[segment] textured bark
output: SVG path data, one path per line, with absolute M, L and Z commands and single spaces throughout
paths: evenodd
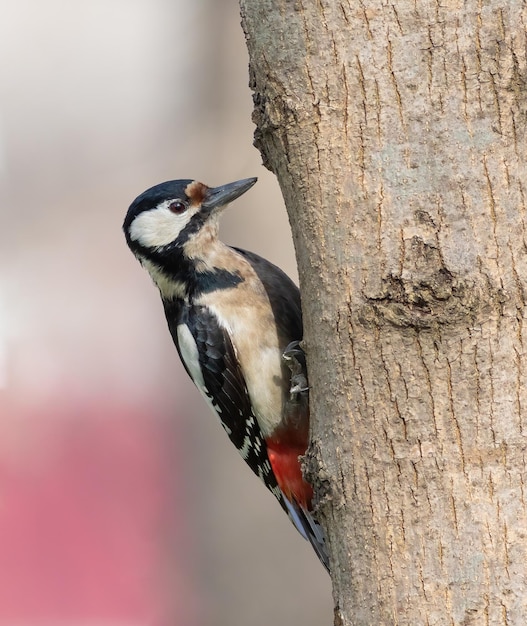
M 311 386 L 312 444 L 305 466 L 319 497 L 319 513 L 330 539 L 336 624 L 459 624 L 522 625 L 527 623 L 527 512 L 525 499 L 527 412 L 525 335 L 526 253 L 526 4 L 513 0 L 420 2 L 364 0 L 241 0 L 242 20 L 248 44 L 255 105 L 256 143 L 267 167 L 276 173 L 289 211 L 297 254 L 305 319 L 305 337 Z

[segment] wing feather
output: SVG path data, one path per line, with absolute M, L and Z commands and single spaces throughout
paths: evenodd
M 254 473 L 260 477 L 265 484 L 279 500 L 283 508 L 288 510 L 269 462 L 266 445 L 254 413 L 243 374 L 227 330 L 220 325 L 216 317 L 207 307 L 172 302 L 165 302 L 165 311 L 170 331 L 186 370 L 196 385 L 209 401 L 218 416 L 231 441 Z M 182 336 L 188 337 L 184 346 L 181 341 Z M 188 336 L 192 337 L 193 343 L 189 346 Z
M 203 306 L 187 305 L 179 301 L 164 302 L 166 315 L 170 331 L 185 369 L 195 384 L 206 398 L 218 416 L 231 441 L 252 470 L 275 496 L 297 529 L 312 545 L 324 566 L 328 569 L 328 556 L 322 531 L 310 512 L 293 500 L 286 498 L 279 486 L 268 457 L 267 446 L 253 411 L 245 380 L 231 340 L 227 330 L 221 326 L 213 312 Z M 301 320 L 293 314 L 289 323 L 301 329 Z

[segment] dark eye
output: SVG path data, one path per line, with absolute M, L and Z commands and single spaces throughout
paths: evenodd
M 176 214 L 180 214 L 184 212 L 187 208 L 186 204 L 180 200 L 175 200 L 170 203 L 168 208 L 172 212 Z

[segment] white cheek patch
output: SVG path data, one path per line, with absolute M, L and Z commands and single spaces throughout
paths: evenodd
M 189 222 L 192 216 L 197 211 L 190 208 L 182 214 L 175 214 L 170 211 L 168 207 L 172 200 L 168 200 L 151 210 L 142 212 L 134 219 L 130 227 L 130 236 L 132 240 L 137 241 L 144 247 L 149 248 L 161 247 L 169 244 L 174 241 Z

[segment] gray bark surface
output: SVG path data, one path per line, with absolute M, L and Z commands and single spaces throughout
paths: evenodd
M 527 623 L 526 394 L 525 315 L 526 267 L 526 4 L 518 1 L 436 2 L 241 0 L 242 22 L 247 39 L 255 104 L 256 142 L 266 165 L 277 175 L 288 208 L 297 254 L 305 320 L 305 338 L 311 386 L 312 444 L 306 462 L 306 471 L 316 487 L 320 514 L 330 540 L 336 624 L 521 625 Z

